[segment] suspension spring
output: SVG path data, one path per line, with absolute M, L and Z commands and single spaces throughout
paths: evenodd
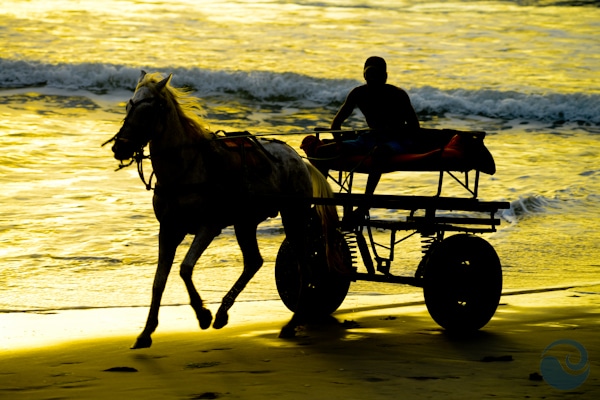
M 429 251 L 433 244 L 437 241 L 437 237 L 433 235 L 431 235 L 427 236 L 423 235 L 421 241 L 421 254 L 426 255 Z
M 357 241 L 355 232 L 350 232 L 345 231 L 343 234 L 345 240 L 349 248 L 353 266 L 356 265 L 358 257 L 357 256 Z

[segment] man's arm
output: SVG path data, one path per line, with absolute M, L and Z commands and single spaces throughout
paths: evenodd
M 409 100 L 409 106 L 410 110 L 407 110 L 407 127 L 412 128 L 416 129 L 420 128 L 420 123 L 418 119 L 417 115 L 412 105 Z
M 349 117 L 350 117 L 356 106 L 355 94 L 355 90 L 352 90 L 348 95 L 345 101 L 335 116 L 332 122 L 331 127 L 332 130 L 340 130 L 343 122 Z
M 420 123 L 416 113 L 408 95 L 404 90 L 400 90 L 402 91 L 403 103 L 404 103 L 403 108 L 404 108 L 403 113 L 406 119 L 406 126 L 409 128 L 416 129 L 420 128 Z

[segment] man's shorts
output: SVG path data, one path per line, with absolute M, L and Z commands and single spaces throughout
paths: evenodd
M 405 138 L 401 138 L 393 140 L 383 139 L 375 132 L 371 131 L 361 134 L 358 138 L 342 142 L 342 151 L 348 154 L 368 154 L 376 147 L 380 147 L 385 146 L 395 154 L 409 153 L 412 142 L 410 139 Z

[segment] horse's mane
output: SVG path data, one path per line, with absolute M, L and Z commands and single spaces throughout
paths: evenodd
M 169 79 L 162 93 L 174 106 L 179 116 L 183 121 L 186 128 L 191 128 L 192 132 L 197 134 L 202 137 L 207 138 L 212 134 L 206 123 L 199 114 L 204 114 L 203 109 L 198 98 L 192 96 L 190 90 L 182 88 L 177 88 L 172 86 Z M 146 86 L 149 84 L 156 84 L 165 78 L 159 73 L 154 73 L 147 73 L 138 84 L 136 89 L 142 86 Z

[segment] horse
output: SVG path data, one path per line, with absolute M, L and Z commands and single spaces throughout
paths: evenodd
M 307 223 L 316 212 L 325 243 L 328 268 L 342 270 L 334 233 L 339 222 L 336 206 L 328 205 L 311 206 L 310 197 L 333 197 L 332 189 L 322 174 L 309 163 L 304 161 L 293 148 L 281 141 L 272 139 L 236 141 L 211 131 L 199 115 L 200 101 L 188 91 L 171 85 L 172 74 L 165 78 L 161 74 L 141 72 L 133 97 L 127 102 L 125 118 L 118 133 L 104 144 L 113 143 L 112 152 L 123 168 L 137 160 L 139 174 L 145 184 L 142 168 L 143 158 L 150 158 L 154 176 L 153 209 L 159 223 L 158 262 L 152 289 L 152 298 L 146 323 L 131 349 L 149 348 L 152 344 L 151 334 L 156 330 L 161 299 L 177 248 L 188 234 L 193 235 L 193 240 L 180 266 L 180 272 L 201 329 L 213 328 L 220 329 L 228 323 L 228 312 L 241 292 L 264 263 L 257 242 L 257 226 L 261 222 L 280 213 L 286 238 L 290 242 L 298 260 L 300 275 L 298 304 L 291 319 L 281 329 L 279 337 L 284 338 L 294 337 L 297 328 L 307 322 L 307 304 L 312 285 L 306 277 L 312 274 L 307 248 L 311 231 Z M 206 308 L 192 281 L 193 269 L 202 254 L 223 229 L 233 225 L 237 241 L 243 255 L 243 272 L 223 299 L 214 319 L 210 310 Z M 149 146 L 149 156 L 144 155 L 145 146 Z

